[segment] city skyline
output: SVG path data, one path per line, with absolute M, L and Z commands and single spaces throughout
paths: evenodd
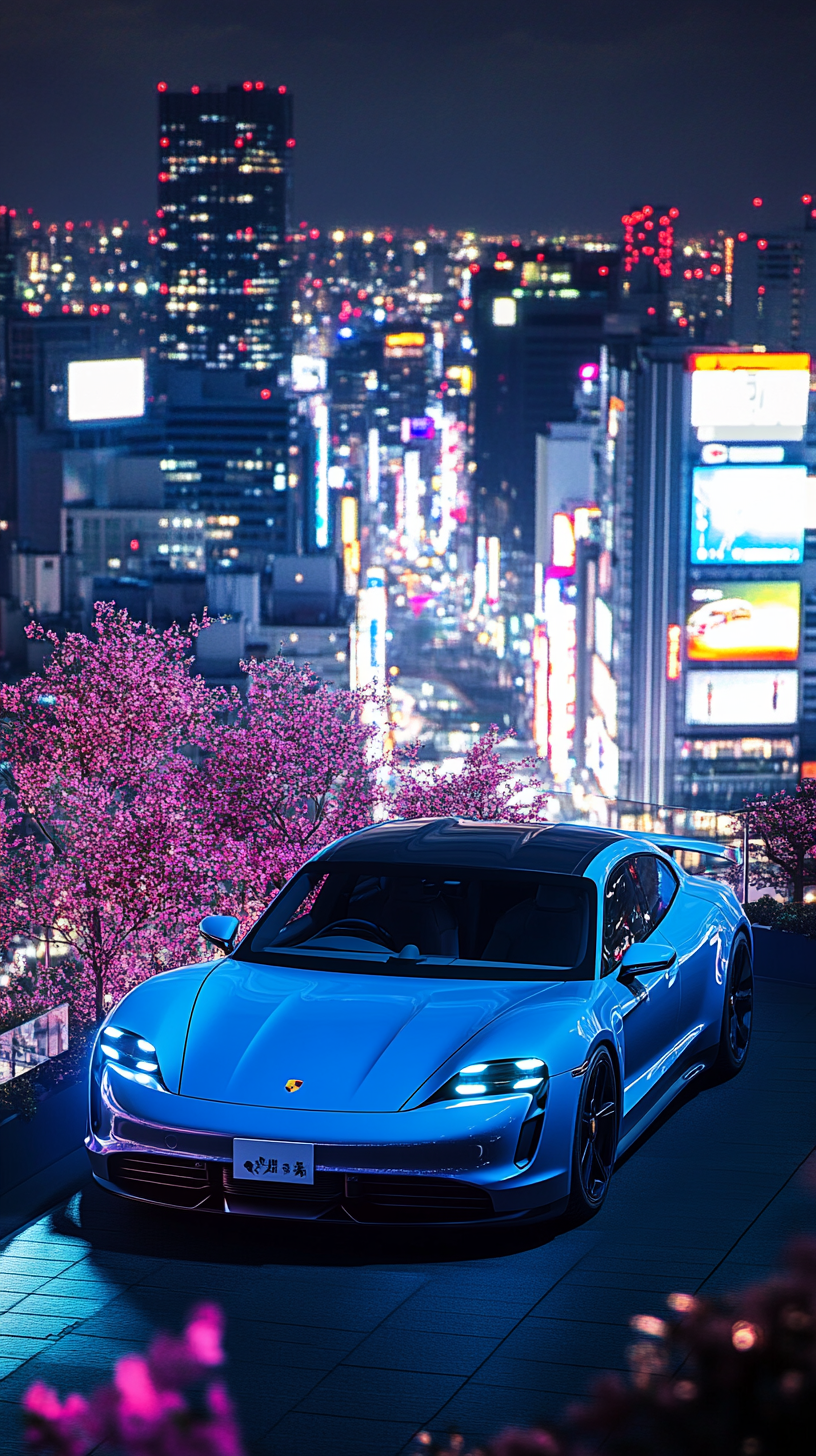
M 469 227 L 482 231 L 596 232 L 614 230 L 622 209 L 655 192 L 671 194 L 689 231 L 745 226 L 753 194 L 765 195 L 769 228 L 788 224 L 801 191 L 814 190 L 808 139 L 814 118 L 807 66 L 816 20 L 799 0 L 777 5 L 772 32 L 758 4 L 683 5 L 659 20 L 638 0 L 609 14 L 594 0 L 565 17 L 547 3 L 520 19 L 457 0 L 384 16 L 365 0 L 339 5 L 320 0 L 305 22 L 282 6 L 247 6 L 227 24 L 210 0 L 194 7 L 181 0 L 159 8 L 150 0 L 134 14 L 120 6 L 44 8 L 34 46 L 27 26 L 4 2 L 6 38 L 0 116 L 7 141 L 0 173 L 0 193 L 15 205 L 49 216 L 118 216 L 140 221 L 154 211 L 153 141 L 155 85 L 162 79 L 174 90 L 257 77 L 288 86 L 297 99 L 296 214 L 318 224 Z

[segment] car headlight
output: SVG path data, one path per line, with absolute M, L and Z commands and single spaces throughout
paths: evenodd
M 544 1062 L 537 1058 L 518 1058 L 520 1059 L 472 1063 L 462 1068 L 452 1077 L 428 1100 L 432 1102 L 441 1101 L 463 1101 L 469 1098 L 492 1096 L 504 1096 L 514 1093 L 528 1093 L 539 1107 L 546 1101 L 548 1082 L 548 1071 Z
M 97 1049 L 100 1071 L 107 1065 L 115 1068 L 123 1077 L 155 1090 L 167 1090 L 162 1079 L 156 1048 L 147 1040 L 136 1033 L 113 1025 L 105 1026 L 100 1036 Z

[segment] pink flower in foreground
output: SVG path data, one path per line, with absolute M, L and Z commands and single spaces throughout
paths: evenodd
M 63 1404 L 54 1390 L 42 1384 L 33 1385 L 23 1398 L 27 1443 L 30 1449 L 55 1456 L 86 1456 L 99 1445 L 125 1456 L 243 1456 L 240 1434 L 228 1393 L 221 1383 L 210 1383 L 189 1402 L 183 1393 L 184 1387 L 197 1385 L 213 1366 L 223 1363 L 221 1343 L 224 1321 L 220 1310 L 215 1305 L 203 1305 L 194 1310 L 181 1338 L 160 1334 L 151 1344 L 147 1357 L 133 1353 L 117 1361 L 112 1382 L 94 1392 L 88 1401 L 80 1395 L 69 1395 Z
M 123 1433 L 146 1434 L 146 1429 L 159 1425 L 171 1411 L 183 1410 L 184 1402 L 180 1393 L 170 1390 L 158 1390 L 153 1382 L 147 1361 L 140 1355 L 128 1355 L 119 1360 L 116 1365 L 113 1383 L 120 1396 L 118 1415 Z
M 62 1404 L 55 1390 L 38 1381 L 24 1395 L 22 1403 L 26 1418 L 26 1434 L 27 1444 L 55 1452 L 57 1456 L 84 1456 L 99 1440 L 100 1430 L 85 1398 L 78 1394 L 70 1394 Z
M 220 1309 L 214 1305 L 203 1305 L 194 1310 L 194 1315 L 185 1330 L 185 1340 L 193 1356 L 200 1365 L 207 1367 L 222 1365 L 225 1359 L 221 1343 L 224 1325 L 224 1318 Z

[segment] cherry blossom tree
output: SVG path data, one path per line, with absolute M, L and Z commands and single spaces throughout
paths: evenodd
M 396 784 L 391 804 L 393 815 L 408 819 L 439 815 L 461 816 L 465 818 L 522 822 L 545 817 L 542 810 L 546 801 L 543 788 L 534 780 L 526 781 L 519 775 L 525 766 L 522 762 L 503 763 L 497 750 L 504 736 L 494 724 L 467 751 L 460 772 L 446 771 L 436 765 L 419 765 L 416 748 L 405 750 L 395 762 Z M 519 798 L 533 783 L 533 803 L 519 803 Z
M 332 689 L 319 682 L 308 667 L 300 667 L 279 656 L 265 662 L 242 664 L 249 678 L 245 705 L 235 692 L 229 715 L 210 730 L 201 783 L 201 822 L 206 825 L 213 862 L 219 864 L 220 910 L 253 919 L 302 863 L 333 840 L 370 822 L 379 798 L 377 776 L 380 765 L 374 728 L 365 722 L 366 694 Z
M 493 727 L 471 748 L 458 775 L 418 764 L 415 750 L 391 764 L 393 792 L 383 787 L 389 773 L 371 711 L 374 701 L 363 692 L 333 690 L 284 658 L 246 663 L 247 695 L 210 688 L 191 671 L 190 640 L 208 621 L 160 633 L 107 604 L 97 604 L 92 635 L 69 634 L 63 641 L 37 627 L 28 630 L 51 649 L 41 672 L 0 690 L 0 943 L 8 947 L 20 936 L 46 947 L 38 994 L 70 999 L 81 1020 L 97 1021 L 138 979 L 202 954 L 197 924 L 206 911 L 233 912 L 246 927 L 305 860 L 334 840 L 384 815 L 410 818 L 435 814 L 520 820 L 543 817 L 544 791 L 534 792 L 532 807 L 521 803 L 523 764 L 501 762 L 499 730 Z M 0 1012 L 31 995 L 32 986 L 3 987 L 0 976 Z
M 760 796 L 746 808 L 750 836 L 761 841 L 766 859 L 784 872 L 792 885 L 792 898 L 795 903 L 803 903 L 805 880 L 809 865 L 816 857 L 816 782 L 804 779 L 793 794 L 779 792 L 766 799 Z
M 63 641 L 35 626 L 30 634 L 50 644 L 51 654 L 41 673 L 0 689 L 0 756 L 4 760 L 6 857 L 3 873 L 12 879 L 12 895 L 5 908 L 6 929 L 45 933 L 51 943 L 69 951 L 75 1010 L 94 1020 L 138 978 L 196 945 L 194 927 L 199 904 L 206 893 L 209 867 L 198 852 L 194 755 L 211 733 L 222 698 L 190 674 L 189 639 L 175 627 L 162 634 L 133 620 L 110 604 L 97 604 L 92 637 L 71 633 Z
M 84 1456 L 99 1447 L 130 1456 L 243 1456 L 241 1437 L 225 1385 L 211 1378 L 214 1370 L 225 1362 L 222 1347 L 224 1318 L 217 1306 L 203 1304 L 194 1310 L 181 1338 L 159 1333 L 145 1355 L 129 1354 L 117 1360 L 112 1380 L 87 1397 L 74 1393 L 61 1400 L 57 1392 L 40 1381 L 29 1387 L 22 1400 L 27 1450 L 59 1456 Z M 185 1393 L 203 1383 L 203 1399 Z

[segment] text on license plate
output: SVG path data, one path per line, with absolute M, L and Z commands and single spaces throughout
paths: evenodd
M 235 1138 L 233 1145 L 233 1179 L 306 1185 L 314 1185 L 314 1144 Z

